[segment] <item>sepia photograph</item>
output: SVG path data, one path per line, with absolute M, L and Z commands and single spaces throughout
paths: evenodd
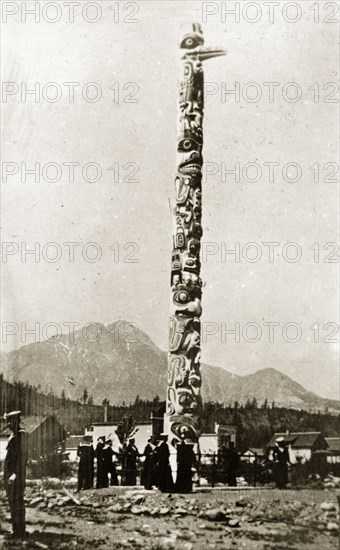
M 1 0 L 1 345 L 0 400 L 0 549 L 7 550 L 167 550 L 337 550 L 340 546 L 339 205 L 339 0 L 212 0 Z

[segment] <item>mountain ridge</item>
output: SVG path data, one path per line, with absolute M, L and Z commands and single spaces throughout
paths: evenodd
M 132 323 L 121 320 L 110 324 L 93 323 L 69 334 L 62 334 L 56 339 L 28 344 L 10 352 L 1 354 L 2 370 L 5 380 L 26 382 L 54 392 L 59 395 L 64 391 L 66 396 L 72 399 L 80 399 L 85 389 L 93 396 L 94 401 L 99 403 L 106 399 L 115 404 L 133 402 L 137 395 L 143 399 L 153 399 L 156 395 L 165 397 L 167 365 L 167 353 L 159 348 L 148 335 Z M 255 397 L 259 405 L 265 401 L 281 406 L 308 409 L 323 409 L 328 408 L 340 412 L 340 401 L 323 398 L 307 390 L 299 383 L 272 367 L 266 367 L 255 372 L 244 376 L 234 374 L 222 368 L 203 363 L 201 367 L 202 373 L 202 396 L 204 401 L 214 401 L 231 405 L 236 401 L 243 404 Z

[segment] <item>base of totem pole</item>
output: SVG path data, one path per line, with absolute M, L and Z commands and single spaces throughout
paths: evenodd
M 187 441 L 180 440 L 172 434 L 170 426 L 169 417 L 164 413 L 163 428 L 163 433 L 168 435 L 168 445 L 170 453 L 170 457 L 169 458 L 172 476 L 175 486 L 174 492 L 183 493 L 188 493 L 192 491 L 192 474 L 191 468 L 196 462 L 196 460 L 200 454 L 199 442 L 194 444 Z

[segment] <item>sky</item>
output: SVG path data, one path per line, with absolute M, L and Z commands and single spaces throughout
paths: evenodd
M 202 275 L 204 282 L 202 326 L 202 361 L 243 376 L 265 367 L 275 367 L 321 397 L 339 398 L 338 327 L 338 257 L 338 186 L 338 61 L 337 26 L 329 12 L 316 13 L 315 2 L 296 2 L 296 11 L 282 2 L 271 17 L 265 3 L 258 1 L 246 12 L 241 2 L 239 22 L 224 10 L 237 8 L 237 2 L 158 1 L 118 2 L 104 1 L 75 4 L 73 22 L 69 8 L 39 3 L 39 14 L 24 14 L 23 4 L 32 8 L 34 2 L 16 3 L 3 14 L 3 42 L 2 166 L 2 350 L 7 351 L 50 335 L 55 330 L 66 332 L 72 322 L 77 329 L 90 322 L 110 323 L 121 318 L 137 324 L 161 349 L 167 349 L 174 194 L 173 184 L 176 171 L 176 135 L 181 24 L 201 22 L 207 46 L 224 48 L 228 55 L 205 62 L 206 98 L 204 128 Z M 36 255 L 23 253 L 35 247 Z M 37 167 L 37 176 L 26 171 Z

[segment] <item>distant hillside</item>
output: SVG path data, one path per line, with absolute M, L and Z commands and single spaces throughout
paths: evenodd
M 60 395 L 64 390 L 66 398 L 79 400 L 85 389 L 92 395 L 95 402 L 101 403 L 103 399 L 109 399 L 111 404 L 129 403 L 134 401 L 138 394 L 140 398 L 152 400 L 157 394 L 162 400 L 165 396 L 167 364 L 167 354 L 158 348 L 146 334 L 140 330 L 134 332 L 132 326 L 123 320 L 106 326 L 97 323 L 87 335 L 85 330 L 79 330 L 70 335 L 62 335 L 58 341 L 46 341 L 23 346 L 17 350 L 2 354 L 2 372 L 6 380 L 27 382 L 40 387 L 42 391 L 53 390 L 54 394 Z M 326 409 L 340 411 L 340 402 L 327 400 L 307 391 L 299 384 L 273 368 L 266 368 L 246 376 L 237 376 L 223 369 L 202 364 L 202 393 L 204 401 L 214 401 L 231 405 L 236 401 L 244 403 L 255 396 L 259 404 L 267 400 L 270 404 L 274 401 L 277 406 L 310 409 Z
M 105 405 L 94 405 L 89 396 L 78 401 L 66 400 L 65 396 L 57 397 L 51 391 L 47 394 L 41 393 L 36 387 L 20 382 L 9 383 L 0 373 L 0 430 L 7 424 L 2 419 L 3 414 L 9 410 L 21 410 L 24 416 L 43 416 L 54 414 L 69 433 L 76 434 L 84 434 L 84 427 L 96 422 L 102 422 L 105 416 L 108 421 L 117 424 L 121 421 L 124 415 L 130 415 L 137 422 L 150 421 L 151 414 L 156 412 L 158 417 L 165 409 L 165 402 L 161 402 L 156 398 L 152 401 L 138 399 L 132 404 L 124 406 L 109 405 L 106 401 Z M 208 402 L 204 405 L 202 417 L 204 433 L 211 433 L 214 429 L 215 423 L 236 427 L 237 433 L 237 444 L 240 450 L 245 450 L 250 447 L 264 448 L 275 432 L 296 431 L 321 431 L 325 436 L 334 437 L 340 437 L 340 414 L 320 413 L 311 413 L 304 410 L 281 408 L 265 403 L 259 407 L 255 398 L 243 405 L 235 404 L 231 408 L 215 402 Z

